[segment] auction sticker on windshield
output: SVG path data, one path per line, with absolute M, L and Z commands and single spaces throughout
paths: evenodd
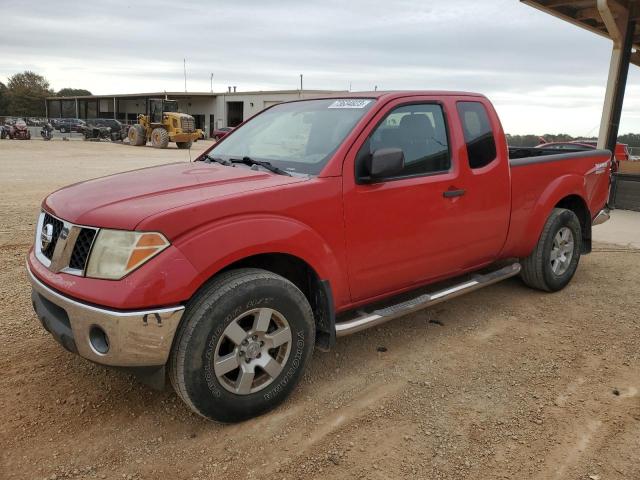
M 341 99 L 335 101 L 327 107 L 333 109 L 337 108 L 346 109 L 359 109 L 363 108 L 373 101 L 369 99 Z

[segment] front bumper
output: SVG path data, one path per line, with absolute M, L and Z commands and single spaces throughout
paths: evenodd
M 56 340 L 68 350 L 94 362 L 110 366 L 129 367 L 162 366 L 167 362 L 175 333 L 184 312 L 184 306 L 134 311 L 123 311 L 111 310 L 79 302 L 54 291 L 41 282 L 28 267 L 28 273 L 32 286 L 32 298 L 34 308 L 44 328 L 52 334 Z
M 180 133 L 176 133 L 170 136 L 170 140 L 173 142 L 183 142 L 196 141 L 201 138 L 201 130 L 196 131 L 191 133 L 186 133 L 184 132 Z
M 610 219 L 610 209 L 606 208 L 600 211 L 593 220 L 591 225 L 598 225 L 602 224 L 606 222 Z

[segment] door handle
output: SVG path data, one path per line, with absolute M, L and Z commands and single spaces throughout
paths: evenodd
M 466 192 L 466 190 L 462 189 L 459 189 L 455 190 L 448 190 L 443 192 L 443 196 L 446 198 L 450 198 L 463 196 Z

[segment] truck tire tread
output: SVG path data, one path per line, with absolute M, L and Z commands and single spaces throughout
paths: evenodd
M 577 266 L 577 261 L 567 274 L 568 280 L 558 283 L 549 281 L 548 276 L 548 260 L 546 256 L 547 243 L 550 236 L 557 227 L 559 221 L 565 223 L 569 226 L 577 227 L 581 234 L 579 221 L 575 214 L 570 210 L 561 208 L 554 208 L 546 221 L 535 248 L 529 256 L 521 260 L 522 269 L 520 276 L 524 283 L 529 287 L 548 292 L 557 291 L 564 287 L 572 277 Z M 574 241 L 576 245 L 574 256 L 579 260 L 581 245 L 581 235 L 574 236 Z
M 158 127 L 152 130 L 151 137 L 152 146 L 155 148 L 163 149 L 167 147 L 169 143 L 170 139 L 169 134 L 166 129 L 161 127 Z
M 215 277 L 202 287 L 187 303 L 186 314 L 182 321 L 175 338 L 170 357 L 168 366 L 170 382 L 178 395 L 192 411 L 205 418 L 210 419 L 210 417 L 204 414 L 194 403 L 188 394 L 187 387 L 183 373 L 186 360 L 186 346 L 191 339 L 198 324 L 193 318 L 191 314 L 209 308 L 225 296 L 230 294 L 237 288 L 251 281 L 265 279 L 277 279 L 281 281 L 296 294 L 304 298 L 304 294 L 290 281 L 281 276 L 265 270 L 254 268 L 243 268 L 224 272 Z M 306 300 L 302 306 L 307 312 L 307 318 L 313 319 L 313 314 L 310 306 Z M 310 338 L 309 344 L 314 345 L 314 339 Z M 309 351 L 306 360 L 310 357 L 311 351 Z M 315 327 L 310 330 L 315 334 Z
M 202 307 L 204 303 L 213 303 L 223 295 L 231 290 L 238 285 L 237 279 L 242 278 L 250 273 L 262 272 L 262 270 L 256 269 L 241 269 L 237 270 L 232 270 L 221 274 L 213 279 L 202 287 L 187 304 L 187 310 L 194 311 Z M 187 318 L 183 318 L 181 328 L 179 328 L 174 342 L 174 347 L 170 356 L 169 375 L 170 381 L 174 389 L 179 396 L 189 407 L 194 412 L 201 414 L 192 402 L 187 393 L 184 378 L 178 375 L 178 366 L 183 367 L 185 359 L 185 352 L 184 348 L 175 348 L 180 345 L 184 345 L 191 337 L 195 328 L 195 323 L 189 323 Z

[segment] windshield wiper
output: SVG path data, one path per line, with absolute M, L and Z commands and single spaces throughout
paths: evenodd
M 267 161 L 261 161 L 255 160 L 247 156 L 246 156 L 241 159 L 229 159 L 230 162 L 235 163 L 240 163 L 245 164 L 249 166 L 257 165 L 262 167 L 274 173 L 289 176 L 293 176 L 289 173 L 273 165 Z
M 223 160 L 222 158 L 209 156 L 210 155 L 205 155 L 205 163 L 209 163 L 214 162 L 219 163 L 226 166 L 232 166 L 232 162 L 228 160 Z

